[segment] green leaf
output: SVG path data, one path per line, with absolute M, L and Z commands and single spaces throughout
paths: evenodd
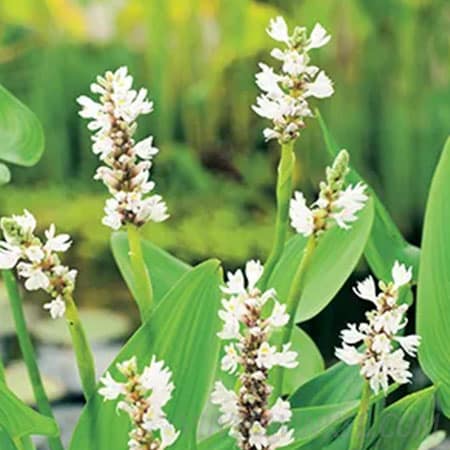
M 292 349 L 300 355 L 301 363 L 296 368 L 285 371 L 283 388 L 283 392 L 293 392 L 313 377 L 324 371 L 324 361 L 320 351 L 313 340 L 309 337 L 307 333 L 300 328 L 296 327 L 294 330 L 291 342 L 292 344 Z
M 353 420 L 349 420 L 344 423 L 338 426 L 326 433 L 322 433 L 317 439 L 315 439 L 307 444 L 302 446 L 298 450 L 348 450 L 350 442 L 351 435 L 353 423 Z
M 332 366 L 322 373 L 310 380 L 298 389 L 290 398 L 291 405 L 295 408 L 339 403 L 359 399 L 362 390 L 363 382 L 362 378 L 359 373 L 359 368 L 355 366 L 349 366 L 341 362 Z
M 386 408 L 381 415 L 377 430 L 379 434 L 374 449 L 381 450 L 417 450 L 421 443 L 429 434 L 432 428 L 434 419 L 435 397 L 435 388 L 431 387 L 407 396 Z
M 422 367 L 427 375 L 439 388 L 438 397 L 446 417 L 450 417 L 450 354 L 448 347 L 450 340 L 450 322 L 447 315 L 450 310 L 450 280 L 449 276 L 450 260 L 450 235 L 449 231 L 450 217 L 450 137 L 446 143 L 431 184 L 425 217 L 422 245 L 421 264 L 419 274 L 417 306 L 417 332 L 423 338 L 419 350 L 419 359 Z
M 34 435 L 39 435 L 54 436 L 58 435 L 58 428 L 56 423 L 51 418 L 41 415 L 26 405 L 10 391 L 4 383 L 0 381 L 0 426 L 12 441 L 19 439 L 25 436 Z
M 191 269 L 189 265 L 176 258 L 148 241 L 142 240 L 142 249 L 145 262 L 151 278 L 154 292 L 154 299 L 156 303 L 163 298 L 166 293 L 172 288 L 181 277 Z M 132 270 L 129 255 L 129 248 L 127 234 L 124 232 L 114 232 L 111 237 L 111 244 L 112 250 L 115 260 L 124 279 L 133 296 L 137 299 L 138 291 L 134 284 Z
M 4 87 L 0 85 L 0 159 L 15 164 L 23 166 L 32 166 L 36 164 L 42 155 L 44 148 L 44 136 L 41 124 L 35 115 L 23 104 L 8 91 Z
M 296 322 L 303 322 L 315 316 L 326 307 L 349 277 L 361 257 L 369 235 L 373 219 L 373 203 L 370 198 L 366 206 L 359 214 L 358 220 L 353 223 L 351 230 L 344 230 L 336 226 L 327 231 L 319 240 L 317 247 L 313 254 L 305 276 L 304 286 L 296 316 Z M 286 244 L 285 249 L 269 281 L 268 286 L 275 288 L 280 299 L 286 300 L 297 268 L 301 261 L 306 240 L 303 236 L 299 235 L 290 239 Z
M 3 450 L 17 450 L 17 449 L 6 432 L 2 429 L 0 427 L 0 448 Z
M 331 428 L 335 427 L 351 417 L 355 412 L 359 403 L 354 401 L 333 405 L 327 405 L 315 407 L 310 407 L 294 409 L 292 419 L 289 425 L 295 430 L 294 437 L 294 443 L 288 446 L 283 448 L 287 450 L 291 450 L 296 449 L 314 439 Z M 201 442 L 198 446 L 198 450 L 235 450 L 237 447 L 233 438 L 229 436 L 227 431 L 225 430 Z
M 420 249 L 410 244 L 406 241 L 384 206 L 377 196 L 373 189 L 368 185 L 371 195 L 374 200 L 374 205 L 375 215 L 371 234 L 367 243 L 365 254 L 367 260 L 372 270 L 378 278 L 387 280 L 390 279 L 390 271 L 395 261 L 398 260 L 413 267 L 414 275 L 415 279 L 417 279 L 420 255 Z M 337 144 L 329 131 L 323 118 L 318 110 L 316 112 L 328 152 L 335 157 L 341 148 Z M 351 170 L 347 178 L 352 182 L 364 181 L 366 185 L 367 183 L 355 170 Z
M 157 305 L 151 319 L 140 328 L 121 351 L 109 369 L 113 376 L 117 375 L 116 363 L 136 355 L 141 366 L 148 363 L 154 354 L 159 360 L 164 360 L 173 373 L 175 388 L 174 394 L 166 409 L 168 418 L 182 434 L 171 449 L 176 450 L 186 450 L 195 449 L 197 425 L 214 377 L 219 348 L 219 341 L 216 335 L 219 329 L 218 311 L 220 304 L 220 294 L 221 272 L 218 261 L 208 261 L 187 272 Z M 124 413 L 117 415 L 115 402 L 105 402 L 97 393 L 88 403 L 77 426 L 70 446 L 70 450 L 106 450 L 127 448 L 127 434 L 129 430 L 129 419 Z

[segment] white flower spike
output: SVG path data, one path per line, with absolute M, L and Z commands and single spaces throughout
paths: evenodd
M 320 187 L 320 191 L 318 200 L 308 207 L 303 193 L 296 191 L 293 198 L 290 203 L 290 209 L 289 213 L 292 226 L 296 232 L 306 237 L 313 235 L 318 236 L 335 223 L 341 228 L 347 230 L 351 228 L 351 224 L 357 220 L 357 214 L 364 206 L 369 197 L 365 194 L 366 186 L 361 183 L 343 189 L 346 175 L 348 171 L 348 154 L 345 150 L 341 150 L 333 163 L 332 167 L 328 167 L 326 171 L 326 182 L 321 182 Z M 400 270 L 397 270 L 399 278 L 404 273 Z M 358 288 L 366 289 L 360 283 Z M 367 293 L 363 295 L 371 295 Z
M 0 269 L 16 269 L 18 275 L 25 279 L 24 288 L 30 291 L 43 289 L 51 296 L 52 300 L 43 305 L 44 309 L 49 311 L 51 317 L 55 319 L 64 317 L 66 309 L 66 299 L 72 296 L 75 285 L 77 271 L 62 265 L 58 253 L 67 251 L 70 247 L 72 242 L 70 236 L 66 234 L 56 235 L 56 229 L 53 223 L 45 233 L 46 242 L 44 243 L 33 234 L 36 227 L 36 221 L 32 214 L 25 210 L 23 215 L 1 218 L 0 225 L 5 241 L 0 241 Z
M 142 450 L 147 449 L 164 450 L 173 444 L 179 437 L 179 433 L 168 420 L 163 408 L 170 400 L 175 387 L 171 380 L 172 374 L 163 361 L 159 361 L 153 356 L 149 365 L 145 367 L 142 373 L 138 373 L 137 360 L 134 356 L 129 360 L 117 364 L 117 369 L 125 380 L 123 382 L 115 380 L 108 371 L 100 380 L 103 385 L 99 390 L 99 394 L 104 397 L 104 401 L 118 401 L 117 409 L 125 412 L 129 417 L 132 427 L 130 432 L 128 446 L 129 450 Z
M 276 366 L 292 368 L 297 366 L 297 353 L 291 350 L 289 343 L 279 351 L 268 342 L 270 332 L 286 325 L 289 320 L 285 305 L 280 304 L 276 299 L 275 291 L 271 289 L 262 293 L 257 286 L 263 272 L 263 267 L 259 261 L 249 261 L 245 267 L 245 277 L 241 270 L 228 274 L 227 284 L 221 290 L 228 296 L 222 300 L 223 309 L 218 313 L 224 324 L 219 336 L 222 340 L 237 340 L 237 343 L 230 343 L 225 346 L 225 352 L 221 364 L 222 370 L 237 375 L 239 382 L 239 391 L 229 390 L 221 382 L 217 382 L 211 398 L 212 402 L 220 407 L 219 425 L 230 428 L 230 434 L 235 437 L 240 448 L 244 450 L 251 449 L 269 450 L 284 447 L 292 442 L 293 431 L 283 426 L 270 435 L 269 426 L 275 423 L 288 423 L 292 415 L 289 402 L 276 398 L 271 408 L 268 401 L 273 388 L 268 383 L 269 370 Z M 267 312 L 268 301 L 273 303 L 272 310 Z
M 360 298 L 373 302 L 377 308 L 365 314 L 368 320 L 358 325 L 350 324 L 341 334 L 343 342 L 342 348 L 336 349 L 336 356 L 349 365 L 361 365 L 360 373 L 368 380 L 373 391 L 377 394 L 381 389 L 387 393 L 390 379 L 399 384 L 408 383 L 412 377 L 409 367 L 409 362 L 405 360 L 405 352 L 412 357 L 416 355 L 420 342 L 420 336 L 415 335 L 403 336 L 401 334 L 407 323 L 405 316 L 408 306 L 404 304 L 398 304 L 399 288 L 411 280 L 412 269 L 405 266 L 396 261 L 392 271 L 393 281 L 387 284 L 380 282 L 379 284 L 381 291 L 377 296 L 374 279 L 370 277 L 358 284 L 354 291 Z M 366 346 L 361 351 L 356 348 L 362 343 Z
M 305 125 L 305 119 L 313 116 L 307 100 L 309 97 L 322 98 L 330 97 L 334 92 L 333 84 L 330 78 L 316 66 L 310 64 L 309 51 L 326 45 L 331 37 L 320 24 L 316 24 L 309 38 L 304 27 L 296 27 L 291 35 L 284 19 L 280 16 L 270 20 L 269 26 L 266 31 L 271 38 L 286 45 L 284 50 L 276 48 L 272 50 L 271 55 L 282 63 L 281 72 L 277 73 L 270 67 L 260 62 L 261 72 L 256 74 L 256 83 L 262 92 L 252 107 L 257 114 L 272 121 L 274 126 L 265 129 L 263 133 L 266 140 L 276 139 L 283 144 L 296 139 Z
M 102 181 L 107 187 L 112 197 L 105 202 L 103 224 L 115 230 L 129 223 L 141 226 L 150 221 L 159 222 L 168 219 L 167 206 L 160 195 L 147 195 L 154 189 L 155 183 L 149 180 L 153 157 L 159 152 L 153 144 L 153 136 L 148 137 L 139 142 L 134 141 L 133 136 L 137 128 L 136 120 L 140 115 L 152 112 L 154 104 L 147 100 L 147 89 L 132 90 L 133 77 L 129 75 L 126 67 L 122 67 L 114 72 L 109 71 L 102 77 L 97 77 L 97 82 L 91 85 L 91 92 L 100 96 L 99 104 L 84 95 L 76 99 L 81 106 L 80 116 L 91 120 L 87 127 L 95 132 L 93 138 L 93 152 L 99 156 L 104 165 L 98 168 L 94 178 Z

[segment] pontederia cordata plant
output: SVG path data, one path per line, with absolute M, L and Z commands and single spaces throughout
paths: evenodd
M 446 146 L 434 179 L 427 211 L 422 255 L 405 241 L 371 188 L 350 167 L 350 153 L 336 146 L 322 117 L 311 109 L 310 100 L 330 97 L 335 90 L 329 76 L 311 62 L 315 51 L 329 43 L 332 36 L 318 23 L 310 30 L 296 26 L 291 33 L 283 17 L 272 18 L 266 31 L 281 46 L 270 52 L 280 70 L 261 63 L 255 80 L 261 91 L 252 110 L 272 123 L 263 132 L 265 138 L 281 148 L 276 185 L 277 210 L 272 249 L 264 264 L 253 259 L 224 279 L 218 261 L 212 259 L 193 268 L 141 238 L 139 228 L 168 219 L 167 207 L 161 196 L 153 193 L 155 185 L 149 173 L 157 151 L 152 136 L 136 142 L 137 118 L 154 110 L 145 89 L 133 90 L 133 79 L 125 66 L 98 76 L 91 89 L 98 102 L 82 95 L 77 99 L 92 135 L 92 149 L 102 163 L 93 177 L 105 183 L 111 197 L 105 201 L 103 224 L 113 230 L 112 243 L 115 258 L 139 308 L 142 323 L 98 382 L 95 377 L 93 357 L 74 303 L 77 271 L 63 264 L 62 254 L 69 251 L 73 241 L 67 233 L 57 234 L 53 224 L 39 237 L 37 221 L 29 211 L 1 219 L 0 264 L 14 317 L 19 343 L 30 377 L 39 413 L 28 408 L 8 389 L 0 360 L 0 449 L 33 450 L 30 434 L 46 434 L 51 450 L 64 449 L 41 379 L 33 345 L 28 333 L 18 281 L 29 291 L 44 290 L 49 299 L 42 306 L 55 321 L 65 319 L 70 330 L 82 385 L 87 402 L 69 446 L 70 450 L 238 450 L 306 449 L 311 450 L 414 450 L 433 447 L 437 435 L 431 435 L 437 396 L 443 412 L 450 418 L 449 286 L 450 242 L 444 225 L 450 221 L 449 193 L 450 145 Z M 355 286 L 354 293 L 372 307 L 361 324 L 349 323 L 341 333 L 342 345 L 334 351 L 340 362 L 325 370 L 319 350 L 299 325 L 316 315 L 333 299 L 355 268 L 363 253 L 379 282 L 370 276 Z M 302 137 L 308 120 L 318 116 L 328 150 L 334 155 L 311 203 L 300 190 L 294 190 L 295 145 Z M 0 122 L 0 137 L 14 133 L 18 156 L 11 159 L 11 148 L 0 148 L 1 159 L 26 166 L 37 162 L 42 151 L 42 133 L 36 117 L 4 89 L 0 89 L 0 113 L 20 126 L 5 130 Z M 388 395 L 400 385 L 410 384 L 415 376 L 411 360 L 419 350 L 419 365 L 434 383 L 386 406 Z M 406 335 L 407 313 L 412 303 L 411 285 L 418 283 L 418 333 Z M 417 277 L 418 257 L 422 259 Z

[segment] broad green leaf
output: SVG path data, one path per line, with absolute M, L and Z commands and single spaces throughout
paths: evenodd
M 327 405 L 315 407 L 310 407 L 294 409 L 292 419 L 289 425 L 295 430 L 294 437 L 294 443 L 288 446 L 283 448 L 287 450 L 291 450 L 296 449 L 312 440 L 332 427 L 336 427 L 341 423 L 350 418 L 356 411 L 359 402 L 354 401 L 333 405 Z M 200 443 L 197 450 L 236 450 L 237 447 L 233 438 L 229 436 L 227 431 L 222 431 Z
M 314 342 L 305 331 L 297 327 L 294 330 L 291 342 L 292 344 L 292 349 L 296 351 L 300 358 L 301 362 L 296 368 L 292 369 L 286 370 L 284 378 L 283 392 L 288 392 L 292 393 L 302 385 L 315 376 L 324 371 L 324 361 L 319 349 Z
M 305 276 L 304 286 L 296 316 L 296 322 L 303 322 L 315 316 L 326 307 L 346 281 L 354 269 L 362 254 L 369 235 L 373 219 L 373 203 L 370 198 L 366 205 L 359 215 L 358 220 L 353 223 L 350 230 L 344 230 L 336 226 L 327 231 L 320 239 L 312 257 Z M 305 238 L 299 234 L 288 241 L 282 256 L 269 280 L 268 286 L 275 288 L 280 299 L 285 301 L 288 295 L 291 283 L 297 268 L 302 258 L 305 245 Z
M 177 450 L 188 450 L 195 449 L 196 433 L 199 418 L 206 401 L 214 376 L 219 349 L 219 341 L 216 335 L 219 329 L 218 311 L 220 304 L 220 294 L 221 272 L 218 261 L 208 261 L 187 272 L 157 305 L 151 319 L 139 329 L 121 351 L 109 369 L 117 377 L 116 362 L 122 361 L 136 355 L 141 366 L 147 364 L 154 354 L 159 360 L 164 360 L 173 373 L 173 380 L 176 387 L 172 398 L 165 409 L 170 420 L 181 433 L 180 437 L 170 449 Z M 127 434 L 129 430 L 129 418 L 124 414 L 116 414 L 116 402 L 106 402 L 97 394 L 88 403 L 77 426 L 70 446 L 70 450 L 106 450 L 127 448 Z
M 413 266 L 414 276 L 417 279 L 420 255 L 420 249 L 410 244 L 406 241 L 384 206 L 377 196 L 373 189 L 369 187 L 371 195 L 374 200 L 374 207 L 375 213 L 372 231 L 366 246 L 365 253 L 366 258 L 371 268 L 378 278 L 388 280 L 390 279 L 390 270 L 396 259 L 406 264 Z M 337 144 L 328 129 L 324 120 L 318 111 L 316 111 L 318 119 L 328 152 L 335 157 L 341 148 Z M 348 177 L 351 182 L 364 181 L 355 170 L 351 170 Z
M 0 426 L 7 435 L 13 441 L 26 436 L 33 435 L 57 436 L 58 432 L 58 428 L 56 424 L 53 420 L 38 413 L 26 405 L 10 391 L 4 383 L 0 381 Z
M 446 417 L 450 417 L 450 353 L 448 349 L 450 340 L 450 322 L 449 318 L 450 304 L 450 204 L 450 138 L 448 138 L 432 181 L 426 210 L 422 243 L 422 252 L 418 286 L 417 311 L 417 332 L 423 338 L 419 350 L 419 358 L 422 368 L 428 376 L 439 388 L 438 397 Z
M 359 373 L 359 368 L 355 366 L 349 366 L 341 362 L 332 366 L 322 373 L 310 380 L 298 389 L 290 398 L 291 405 L 295 408 L 333 404 L 359 399 L 362 390 L 363 382 L 362 378 Z
M 155 302 L 157 303 L 180 278 L 183 275 L 190 270 L 191 266 L 181 261 L 148 241 L 142 240 L 142 247 L 145 263 L 150 274 L 153 286 Z M 114 232 L 111 237 L 111 245 L 114 257 L 121 273 L 135 299 L 138 294 L 134 285 L 129 256 L 129 248 L 127 236 L 126 232 Z
M 381 415 L 377 431 L 379 434 L 376 438 L 376 443 L 373 448 L 377 450 L 417 450 L 422 442 L 429 434 L 432 428 L 434 419 L 435 395 L 435 388 L 431 387 L 407 396 L 386 408 Z
M 353 424 L 353 420 L 348 420 L 333 429 L 331 428 L 329 432 L 323 433 L 316 439 L 312 441 L 305 445 L 301 446 L 298 450 L 348 450 L 350 442 L 351 433 Z
M 23 166 L 33 166 L 38 162 L 43 152 L 44 146 L 44 136 L 42 127 L 36 116 L 23 104 L 8 91 L 4 87 L 0 85 L 0 159 L 4 161 Z

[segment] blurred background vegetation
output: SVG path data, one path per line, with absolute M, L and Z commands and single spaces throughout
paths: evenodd
M 77 114 L 76 96 L 87 92 L 96 74 L 128 64 L 138 86 L 147 86 L 155 105 L 155 113 L 140 120 L 140 135 L 153 134 L 160 149 L 154 172 L 158 191 L 167 198 L 172 218 L 164 224 L 147 226 L 146 236 L 191 264 L 212 255 L 221 258 L 227 267 L 234 267 L 251 257 L 265 258 L 270 246 L 274 207 L 275 169 L 278 157 L 277 145 L 264 143 L 261 131 L 266 124 L 249 109 L 257 94 L 254 78 L 258 61 L 270 61 L 269 51 L 274 45 L 264 31 L 270 17 L 283 13 L 291 25 L 302 24 L 311 27 L 319 20 L 334 36 L 329 46 L 313 55 L 335 81 L 336 95 L 320 103 L 321 111 L 339 143 L 350 151 L 354 165 L 374 186 L 408 239 L 418 244 L 429 182 L 450 125 L 450 3 L 446 0 L 270 0 L 0 0 L 0 81 L 35 112 L 44 125 L 47 143 L 43 159 L 35 169 L 13 169 L 13 183 L 1 190 L 0 214 L 9 214 L 28 207 L 44 226 L 53 222 L 76 239 L 70 262 L 81 270 L 78 300 L 82 303 L 120 302 L 127 295 L 113 265 L 108 245 L 109 230 L 101 225 L 103 203 L 107 195 L 102 184 L 91 180 L 98 162 L 91 150 L 86 124 Z M 297 146 L 296 186 L 312 193 L 328 160 L 317 123 L 311 119 Z

